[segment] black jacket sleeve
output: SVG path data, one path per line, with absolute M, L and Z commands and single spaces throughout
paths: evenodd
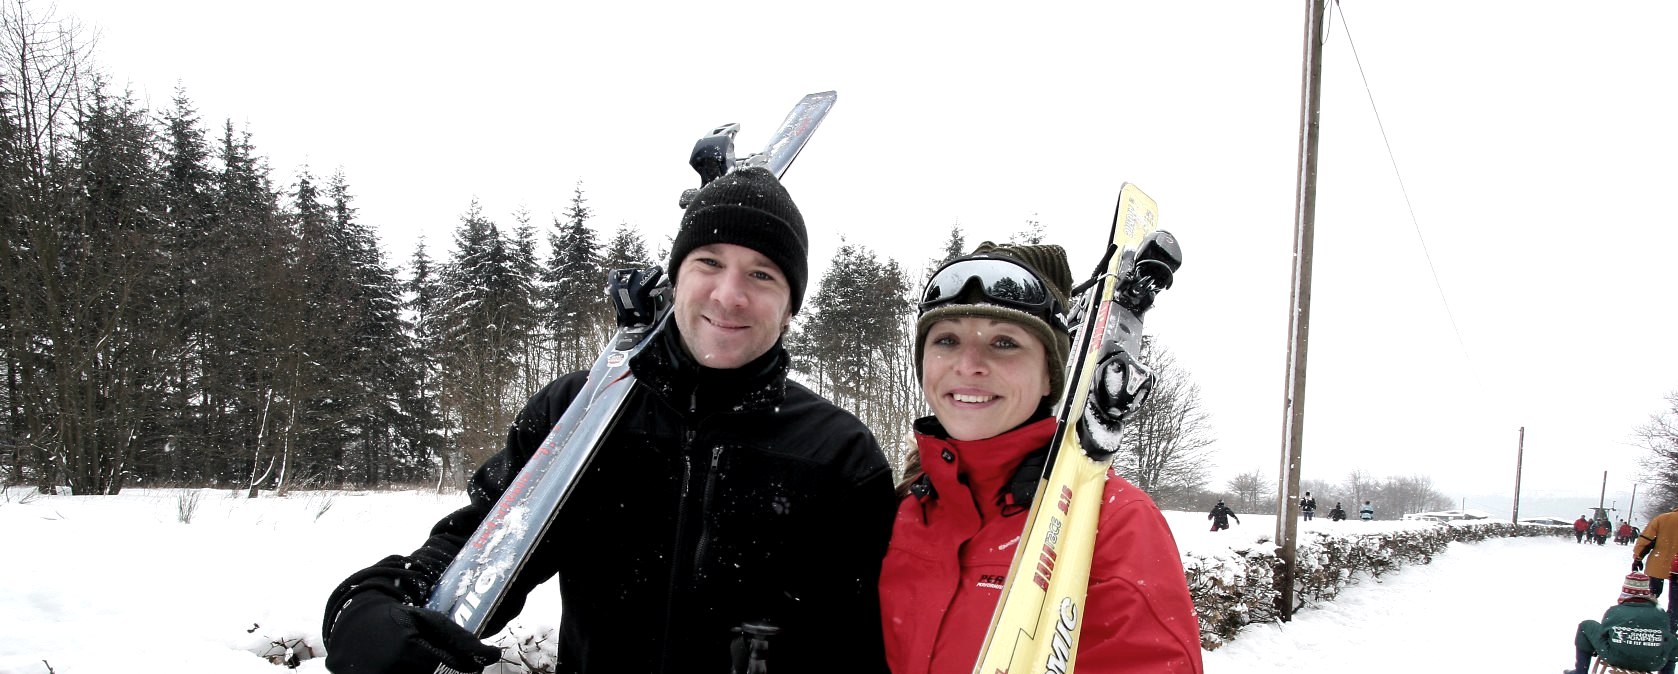
M 831 544 L 833 566 L 827 570 L 827 578 L 844 582 L 835 586 L 842 594 L 827 599 L 823 612 L 828 614 L 821 645 L 811 644 L 816 652 L 827 654 L 814 670 L 824 672 L 886 672 L 878 592 L 880 568 L 887 549 L 896 510 L 895 490 L 891 472 L 872 434 L 865 431 L 858 436 L 848 456 L 855 457 L 853 464 L 840 474 L 850 483 L 844 486 L 843 507 L 831 511 L 829 527 L 824 535 Z

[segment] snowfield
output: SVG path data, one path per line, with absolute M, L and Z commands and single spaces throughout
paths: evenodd
M 342 578 L 388 554 L 411 552 L 438 518 L 465 503 L 465 496 L 417 492 L 301 492 L 252 500 L 225 490 L 127 490 L 117 497 L 39 497 L 14 488 L 0 497 L 0 526 L 7 548 L 0 567 L 0 674 L 103 674 L 115 671 L 145 674 L 284 674 L 288 651 L 302 672 L 325 673 L 318 651 L 323 600 Z M 1360 674 L 1436 671 L 1554 671 L 1571 665 L 1572 632 L 1581 618 L 1598 618 L 1617 596 L 1620 581 L 1629 570 L 1630 547 L 1577 545 L 1571 537 L 1506 539 L 1453 544 L 1430 565 L 1411 567 L 1349 587 L 1333 602 L 1301 611 L 1290 624 L 1251 624 L 1227 645 L 1204 654 L 1207 673 L 1310 671 L 1357 662 Z M 1274 516 L 1242 514 L 1229 531 L 1211 532 L 1204 513 L 1166 512 L 1181 551 L 1204 557 L 1232 557 L 1231 548 L 1249 547 L 1273 534 Z M 511 630 L 538 639 L 556 624 L 560 609 L 556 588 L 549 582 L 537 591 Z M 1422 521 L 1331 522 L 1322 517 L 1301 527 L 1340 536 L 1383 529 L 1443 526 Z

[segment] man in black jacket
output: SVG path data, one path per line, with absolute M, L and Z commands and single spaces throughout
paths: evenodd
M 790 360 L 780 339 L 800 305 L 805 285 L 807 245 L 802 217 L 784 188 L 766 170 L 747 169 L 719 178 L 703 189 L 685 213 L 670 256 L 674 320 L 630 365 L 638 380 L 619 421 L 485 629 L 496 632 L 519 612 L 530 589 L 557 574 L 563 603 L 558 672 L 728 672 L 734 629 L 748 623 L 773 625 L 769 660 L 778 672 L 885 672 L 876 586 L 895 508 L 890 470 L 870 431 L 853 416 L 785 377 Z M 587 372 L 560 377 L 531 398 L 510 429 L 505 449 L 479 468 L 468 487 L 471 504 L 437 522 L 424 546 L 408 556 L 393 556 L 351 576 L 330 597 L 322 630 L 331 670 L 339 674 L 431 673 L 439 663 L 461 671 L 480 671 L 500 654 L 424 605 L 430 589 L 578 392 Z
M 1210 530 L 1213 531 L 1225 530 L 1229 528 L 1228 519 L 1233 517 L 1239 525 L 1239 517 L 1221 500 L 1219 499 L 1208 515 L 1208 519 L 1213 519 L 1213 524 Z

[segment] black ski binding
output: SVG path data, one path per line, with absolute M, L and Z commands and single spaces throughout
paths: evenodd
M 633 332 L 638 342 L 639 332 L 634 328 L 647 328 L 652 326 L 660 312 L 668 305 L 669 300 L 667 283 L 661 267 L 655 266 L 642 269 L 629 268 L 612 270 L 608 275 L 607 292 L 614 306 L 617 325 L 629 332 L 626 338 Z
M 1156 231 L 1149 234 L 1141 244 L 1128 274 L 1121 280 L 1116 295 L 1122 299 L 1123 304 L 1137 314 L 1141 314 L 1151 307 L 1156 293 L 1172 286 L 1174 273 L 1182 265 L 1182 254 L 1180 245 L 1173 235 L 1165 231 Z
M 1140 348 L 1141 317 L 1152 305 L 1157 293 L 1171 286 L 1183 260 L 1180 245 L 1170 232 L 1156 231 L 1147 235 L 1121 273 L 1112 299 L 1117 305 L 1106 333 L 1095 337 L 1107 341 L 1096 364 L 1085 407 L 1076 425 L 1081 445 L 1094 460 L 1105 461 L 1116 452 L 1117 442 L 1099 443 L 1093 436 L 1093 427 L 1099 427 L 1108 435 L 1119 433 L 1124 425 L 1145 403 L 1154 382 L 1154 373 L 1130 351 L 1130 347 Z M 1113 255 L 1115 247 L 1110 246 L 1107 255 Z
M 740 128 L 739 123 L 729 123 L 716 128 L 696 142 L 690 158 L 690 166 L 700 175 L 702 187 L 733 170 L 737 162 L 734 150 L 734 139 Z M 685 210 L 697 194 L 698 188 L 684 190 L 677 205 Z

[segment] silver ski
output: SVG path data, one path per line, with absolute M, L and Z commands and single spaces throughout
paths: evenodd
M 427 607 L 449 616 L 452 621 L 479 636 L 515 578 L 520 573 L 602 441 L 614 425 L 635 382 L 628 364 L 670 320 L 669 284 L 660 268 L 642 270 L 624 269 L 610 272 L 607 287 L 618 313 L 620 330 L 593 364 L 583 388 L 432 589 Z M 724 125 L 698 141 L 690 162 L 700 174 L 702 186 L 736 168 L 761 165 L 779 177 L 787 169 L 836 100 L 835 91 L 807 95 L 796 105 L 763 151 L 736 162 L 733 155 L 733 140 L 738 124 Z

